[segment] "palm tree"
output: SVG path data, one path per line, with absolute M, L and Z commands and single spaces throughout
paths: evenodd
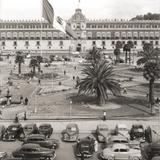
M 80 81 L 78 85 L 79 89 L 79 93 L 89 94 L 96 95 L 97 101 L 100 106 L 104 101 L 105 103 L 108 98 L 108 95 L 107 90 L 110 90 L 113 94 L 114 95 L 120 95 L 120 86 L 117 80 L 114 79 L 113 67 L 105 61 L 100 61 L 100 62 L 96 64 L 92 64 L 91 66 L 86 66 L 82 71 L 82 73 L 85 77 L 82 79 Z
M 151 114 L 152 112 L 152 111 L 154 103 L 154 84 L 155 80 L 159 79 L 160 77 L 160 64 L 156 62 L 158 61 L 154 60 L 149 60 L 151 61 L 147 61 L 144 66 L 144 68 L 143 75 L 145 79 L 149 81 L 149 102 L 151 109 Z
M 94 47 L 93 48 L 90 52 L 91 58 L 92 63 L 96 64 L 97 63 L 101 60 L 102 56 L 101 53 L 101 49 Z
M 150 43 L 145 43 L 143 46 L 143 54 L 141 58 L 137 60 L 137 65 L 142 65 L 146 63 L 148 61 L 152 59 L 158 59 L 158 55 L 160 52 L 160 50 L 157 48 L 154 49 L 152 44 Z
M 130 49 L 129 52 L 129 65 L 131 61 L 131 50 L 134 46 L 133 41 L 128 41 L 127 43 Z
M 20 51 L 18 51 L 15 58 L 15 63 L 18 63 L 18 73 L 20 76 L 21 72 L 21 64 L 24 63 L 24 57 Z
M 30 63 L 29 67 L 31 67 L 33 72 L 33 75 L 35 75 L 35 71 L 36 67 L 38 67 L 39 66 L 36 58 L 32 58 L 30 61 Z
M 41 70 L 41 64 L 43 61 L 43 57 L 41 56 L 37 56 L 38 69 L 38 72 L 42 71 Z

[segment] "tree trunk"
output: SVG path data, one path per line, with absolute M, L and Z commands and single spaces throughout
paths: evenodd
M 153 108 L 154 102 L 154 81 L 152 78 L 149 82 L 149 102 L 151 109 L 151 113 Z
M 35 75 L 35 66 L 33 66 L 33 75 Z
M 100 105 L 101 107 L 102 103 L 102 99 L 101 94 L 99 90 L 97 90 L 97 101 L 98 105 Z
M 131 51 L 129 51 L 129 64 L 131 64 Z
M 21 63 L 18 63 L 18 74 L 21 74 Z
M 127 63 L 127 50 L 125 53 L 125 63 Z
M 41 63 L 39 63 L 38 67 L 38 71 L 40 74 L 41 70 Z

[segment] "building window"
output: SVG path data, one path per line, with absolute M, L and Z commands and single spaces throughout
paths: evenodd
M 122 44 L 125 45 L 125 41 L 123 41 Z
M 102 46 L 105 46 L 106 45 L 104 40 L 103 42 L 102 40 Z
M 17 47 L 14 47 L 14 49 L 17 49 Z
M 13 44 L 13 46 L 17 46 L 17 41 L 14 41 Z
M 52 41 L 48 41 L 48 46 L 52 46 Z
M 59 44 L 61 46 L 63 46 L 63 41 L 60 41 Z
M 145 41 L 142 41 L 142 45 L 146 44 L 145 43 Z
M 155 45 L 159 45 L 159 41 L 155 41 Z
M 2 41 L 2 46 L 5 46 L 5 41 Z
M 137 45 L 137 41 L 134 41 L 134 45 Z
M 25 46 L 29 46 L 29 41 L 25 41 Z
M 112 45 L 115 45 L 115 41 L 112 41 Z
M 92 41 L 92 45 L 96 45 L 96 41 Z
M 150 41 L 150 44 L 153 44 L 153 41 Z
M 36 41 L 36 45 L 39 46 L 40 46 L 40 41 Z M 38 48 L 38 47 L 37 46 L 37 48 Z

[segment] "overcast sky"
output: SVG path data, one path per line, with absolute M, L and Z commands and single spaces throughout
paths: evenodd
M 144 14 L 149 12 L 154 13 L 160 13 L 160 0 L 81 0 L 80 8 L 81 8 L 86 17 L 86 18 L 97 19 L 130 19 L 135 16 L 137 15 Z M 41 0 L 0 0 L 0 15 L 1 19 L 23 19 L 21 20 L 30 19 L 41 19 Z M 53 7 L 60 15 L 62 17 L 65 19 L 69 19 L 74 13 L 75 9 L 78 5 L 78 0 L 49 0 Z

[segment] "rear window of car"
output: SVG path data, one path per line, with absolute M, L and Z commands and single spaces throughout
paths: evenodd
M 8 127 L 9 130 L 15 131 L 19 128 L 12 126 Z
M 129 150 L 125 149 L 120 149 L 120 152 L 127 152 Z
M 69 131 L 74 132 L 78 129 L 75 127 L 70 127 L 66 129 Z
M 50 127 L 48 126 L 40 126 L 40 129 L 48 129 Z

